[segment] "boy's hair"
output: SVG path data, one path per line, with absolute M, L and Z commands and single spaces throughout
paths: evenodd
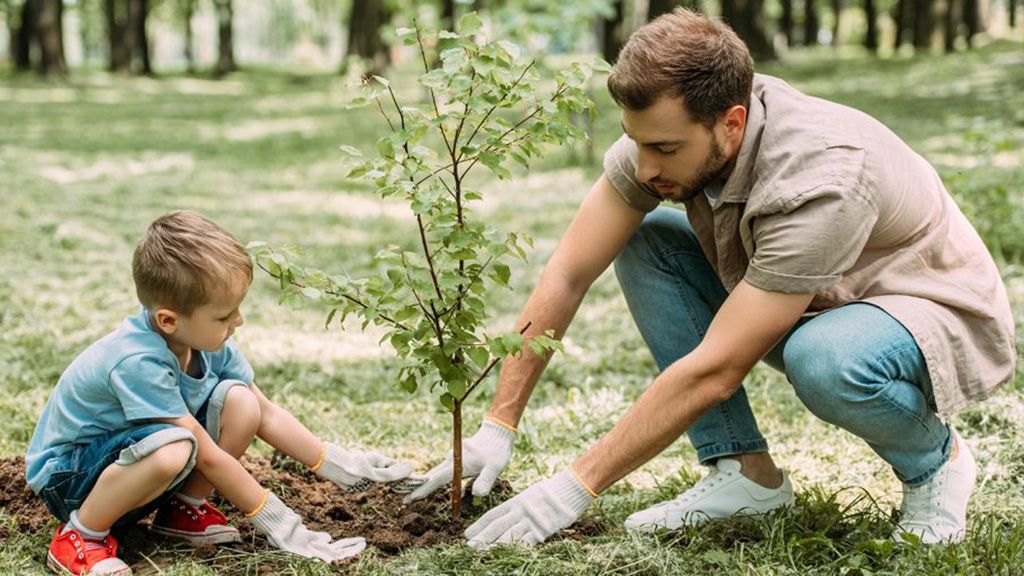
M 235 278 L 245 278 L 247 283 L 252 281 L 252 263 L 246 250 L 234 237 L 205 217 L 193 211 L 176 211 L 157 218 L 149 227 L 137 246 L 132 259 L 133 276 L 139 301 L 148 309 L 165 308 L 187 315 L 206 303 L 211 292 L 227 288 Z
M 662 15 L 636 31 L 622 49 L 607 82 L 610 95 L 624 109 L 641 112 L 663 96 L 681 97 L 686 109 L 694 120 L 710 128 L 724 112 L 734 105 L 749 106 L 753 77 L 753 61 L 745 44 L 727 25 L 683 8 L 677 8 L 673 12 Z

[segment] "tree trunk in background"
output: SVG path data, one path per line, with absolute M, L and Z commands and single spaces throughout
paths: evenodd
M 196 0 L 183 0 L 182 4 L 184 32 L 184 57 L 186 61 L 187 71 L 190 75 L 195 72 L 195 59 L 193 49 L 193 42 L 194 44 L 192 21 L 196 6 Z
M 128 7 L 128 35 L 131 39 L 130 41 L 132 65 L 133 70 L 145 75 L 152 75 L 152 70 L 148 38 L 146 27 L 149 10 L 149 0 L 129 0 Z
M 832 31 L 831 45 L 835 47 L 839 46 L 840 40 L 840 27 L 841 15 L 843 8 L 843 0 L 831 0 L 831 6 L 834 18 L 833 22 Z
M 675 7 L 679 6 L 679 2 L 675 0 L 650 0 L 648 6 L 647 21 L 649 22 L 661 15 L 672 11 Z
M 676 2 L 677 5 L 684 7 L 692 11 L 700 13 L 704 12 L 703 4 L 702 0 L 681 0 Z
M 354 56 L 371 61 L 371 73 L 376 74 L 382 73 L 390 63 L 390 52 L 381 35 L 381 27 L 391 21 L 391 11 L 385 0 L 353 0 L 349 21 L 347 51 L 341 71 L 345 70 L 349 58 Z
M 615 16 L 611 19 L 600 19 L 597 23 L 597 37 L 602 56 L 609 63 L 614 64 L 621 49 L 624 43 L 626 34 L 624 28 L 624 23 L 625 9 L 623 0 L 615 0 L 614 5 Z
M 794 29 L 793 4 L 793 0 L 781 0 L 781 14 L 779 24 L 780 30 L 784 35 L 786 46 L 790 47 L 795 45 L 795 40 L 793 35 Z
M 973 48 L 973 42 L 974 36 L 982 31 L 980 12 L 980 8 L 978 0 L 963 0 L 962 7 L 962 18 L 965 29 L 965 39 L 968 48 Z
M 737 34 L 747 45 L 755 61 L 774 60 L 776 56 L 773 46 L 769 40 L 766 32 L 763 6 L 763 0 L 722 0 L 721 4 L 723 20 L 732 27 Z
M 128 26 L 127 25 L 127 7 L 124 0 L 105 0 L 104 9 L 107 25 L 109 53 L 109 70 L 113 72 L 128 72 L 130 65 L 130 49 L 126 43 Z
M 216 75 L 221 76 L 237 70 L 233 49 L 233 9 L 232 0 L 214 0 L 218 23 L 218 59 L 216 67 Z
M 907 0 L 913 2 L 914 6 L 913 11 L 914 16 L 913 27 L 913 44 L 916 49 L 922 49 L 926 50 L 930 49 L 932 36 L 934 29 L 934 21 L 933 4 L 932 0 Z
M 1008 0 L 1009 8 L 1009 25 L 1011 29 L 1016 27 L 1017 21 L 1017 4 L 1018 0 Z
M 16 69 L 20 71 L 27 71 L 31 69 L 31 42 L 33 31 L 36 27 L 35 22 L 35 9 L 34 0 L 25 0 L 20 12 L 19 26 L 13 34 L 11 41 L 13 45 L 12 54 L 13 61 Z
M 456 25 L 455 16 L 456 13 L 455 0 L 441 0 L 441 14 L 440 29 L 454 31 Z
M 64 54 L 62 21 L 63 11 L 63 0 L 36 0 L 37 7 L 35 35 L 38 43 L 40 56 L 38 71 L 44 75 L 64 75 L 68 73 Z
M 816 46 L 818 43 L 818 31 L 820 26 L 820 22 L 817 11 L 816 0 L 805 0 L 804 37 L 804 46 Z
M 864 46 L 872 53 L 876 53 L 878 49 L 877 13 L 874 0 L 864 0 L 864 7 L 866 23 L 866 29 L 864 42 Z
M 959 2 L 955 0 L 939 0 L 938 5 L 938 9 L 943 17 L 943 49 L 945 53 L 950 53 L 955 51 L 955 41 L 958 35 L 959 26 L 961 19 Z

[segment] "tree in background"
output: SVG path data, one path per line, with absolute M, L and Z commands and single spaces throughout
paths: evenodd
M 150 56 L 149 43 L 146 24 L 149 14 L 149 0 L 104 0 L 104 10 L 107 26 L 109 53 L 109 70 L 114 72 L 143 74 L 148 75 L 153 73 Z
M 732 27 L 737 34 L 747 45 L 755 61 L 763 61 L 772 60 L 777 57 L 773 46 L 768 36 L 766 29 L 764 11 L 764 0 L 721 0 L 722 19 Z
M 218 58 L 215 71 L 218 76 L 223 76 L 238 69 L 234 56 L 233 31 L 233 7 L 232 0 L 213 0 L 216 12 L 218 25 Z
M 596 30 L 599 50 L 604 60 L 610 63 L 614 63 L 630 32 L 625 29 L 625 0 L 613 0 L 611 12 L 597 21 Z
M 42 75 L 66 75 L 68 71 L 64 53 L 62 18 L 64 9 L 63 0 L 24 0 L 19 8 L 9 1 L 4 14 L 9 18 L 8 25 L 11 36 L 10 44 L 13 63 L 16 70 L 27 71 L 33 68 Z
M 791 47 L 795 45 L 794 30 L 793 0 L 780 0 L 781 13 L 779 21 L 780 30 L 785 40 L 785 47 Z
M 878 17 L 875 0 L 864 0 L 864 7 L 866 26 L 864 41 L 864 47 L 873 53 L 876 53 L 879 47 L 878 38 L 877 17 Z
M 342 72 L 346 72 L 348 63 L 354 58 L 368 62 L 371 74 L 379 74 L 391 64 L 390 50 L 381 33 L 382 27 L 390 23 L 393 11 L 387 0 L 352 0 L 352 5 L 348 22 L 348 39 L 346 53 L 343 59 Z
M 816 0 L 804 0 L 804 9 L 803 45 L 809 47 L 818 45 L 818 34 L 820 27 L 820 20 L 817 9 Z
M 180 9 L 182 22 L 182 28 L 184 39 L 184 44 L 183 55 L 186 62 L 186 69 L 189 74 L 194 73 L 196 69 L 195 64 L 195 56 L 193 50 L 194 39 L 192 22 L 197 6 L 197 0 L 179 0 L 178 8 Z

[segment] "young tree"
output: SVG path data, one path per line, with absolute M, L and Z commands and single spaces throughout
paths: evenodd
M 377 76 L 368 82 L 366 95 L 355 104 L 376 107 L 388 129 L 377 142 L 377 157 L 363 160 L 359 149 L 343 145 L 342 149 L 361 160 L 350 176 L 369 180 L 383 198 L 398 198 L 407 202 L 415 221 L 412 250 L 390 245 L 376 255 L 384 274 L 358 280 L 299 266 L 289 254 L 256 242 L 250 246 L 259 266 L 281 282 L 283 301 L 316 301 L 328 307 L 327 324 L 353 313 L 385 330 L 385 337 L 400 358 L 399 386 L 410 393 L 424 387 L 438 395 L 441 405 L 452 414 L 454 467 L 451 500 L 453 517 L 458 518 L 462 493 L 462 405 L 503 358 L 527 346 L 537 354 L 548 354 L 559 346 L 550 333 L 524 340 L 525 325 L 507 334 L 491 336 L 483 329 L 488 313 L 484 297 L 491 289 L 509 286 L 511 272 L 507 261 L 513 257 L 525 258 L 530 239 L 511 231 L 502 237 L 473 217 L 472 206 L 483 194 L 469 185 L 468 174 L 481 165 L 500 178 L 510 177 L 509 161 L 527 166 L 545 143 L 562 143 L 581 134 L 569 121 L 569 113 L 589 111 L 591 104 L 583 91 L 591 69 L 580 64 L 572 64 L 557 75 L 553 92 L 543 95 L 541 79 L 533 63 L 520 61 L 517 46 L 506 41 L 484 42 L 476 36 L 482 24 L 474 12 L 461 17 L 457 33 L 445 32 L 426 39 L 418 28 L 399 29 L 398 36 L 418 49 L 424 71 L 418 80 L 430 96 L 427 106 L 403 105 L 388 80 Z M 428 46 L 434 46 L 438 38 L 456 41 L 439 55 L 440 67 L 431 67 Z

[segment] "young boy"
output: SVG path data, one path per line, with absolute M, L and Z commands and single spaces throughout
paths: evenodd
M 26 456 L 27 482 L 62 522 L 51 542 L 46 564 L 55 571 L 83 575 L 130 575 L 130 568 L 116 556 L 117 542 L 109 533 L 111 526 L 130 524 L 157 510 L 152 531 L 199 545 L 239 541 L 239 532 L 205 499 L 213 489 L 245 513 L 270 542 L 285 551 L 330 562 L 357 554 L 366 546 L 362 537 L 333 540 L 329 534 L 307 530 L 298 515 L 255 481 L 237 460 L 256 436 L 347 490 L 362 490 L 377 482 L 395 482 L 408 478 L 413 466 L 377 454 L 349 451 L 321 441 L 288 412 L 267 399 L 253 382 L 253 370 L 230 337 L 243 322 L 240 306 L 252 280 L 252 264 L 246 251 L 232 236 L 199 214 L 184 211 L 168 214 L 153 222 L 136 248 L 132 264 L 137 293 L 144 309 L 81 353 L 63 373 L 38 422 Z

